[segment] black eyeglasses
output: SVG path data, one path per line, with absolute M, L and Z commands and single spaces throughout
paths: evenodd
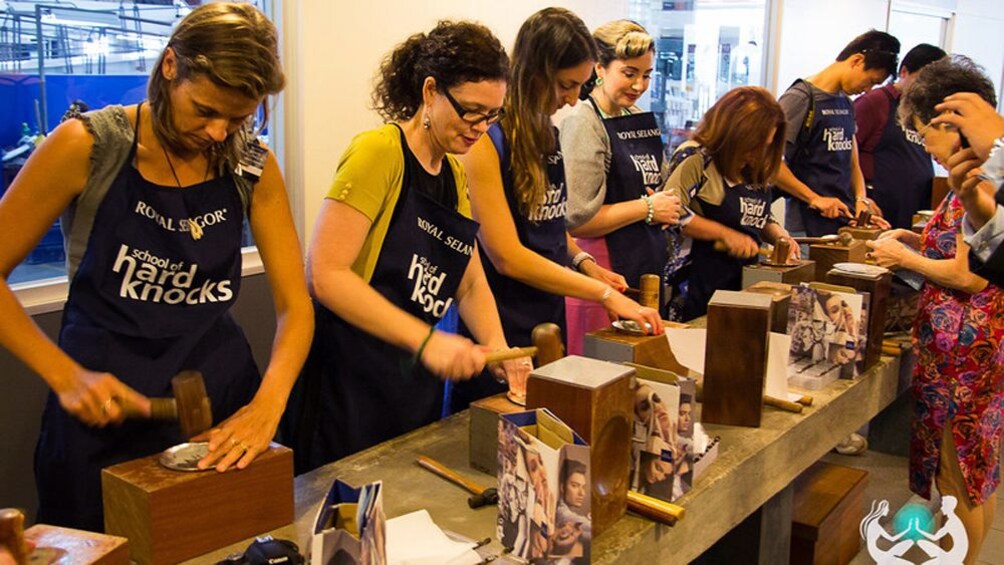
M 471 111 L 466 109 L 450 94 L 448 90 L 444 89 L 441 91 L 461 119 L 470 125 L 474 126 L 484 122 L 490 125 L 499 121 L 504 115 L 504 108 L 500 108 L 489 113 L 483 113 Z

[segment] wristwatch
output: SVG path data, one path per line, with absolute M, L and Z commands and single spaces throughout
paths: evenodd
M 596 262 L 595 257 L 584 251 L 582 251 L 575 255 L 571 262 L 572 267 L 577 271 L 580 271 L 580 266 L 583 261 L 590 260 Z

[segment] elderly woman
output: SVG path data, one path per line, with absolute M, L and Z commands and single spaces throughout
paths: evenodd
M 870 254 L 881 266 L 913 270 L 926 277 L 913 330 L 918 357 L 913 386 L 915 409 L 910 460 L 910 489 L 929 498 L 932 478 L 936 480 L 940 494 L 956 496 L 960 502 L 955 511 L 965 525 L 970 542 L 966 563 L 974 563 L 993 520 L 1000 477 L 1000 443 L 1004 428 L 1004 392 L 1001 387 L 1004 374 L 1004 291 L 970 272 L 967 260 L 969 250 L 960 233 L 964 210 L 957 196 L 950 192 L 919 236 L 902 228 L 885 233 L 877 242 L 869 242 Z M 957 131 L 930 124 L 937 114 L 934 107 L 948 95 L 963 91 L 978 92 L 989 104 L 996 105 L 993 82 L 976 65 L 964 57 L 955 56 L 927 65 L 904 95 L 900 110 L 900 120 L 922 137 L 925 149 L 943 164 L 963 141 Z

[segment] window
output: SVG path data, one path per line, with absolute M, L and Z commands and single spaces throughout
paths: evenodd
M 684 141 L 708 108 L 721 96 L 734 87 L 749 85 L 763 86 L 765 79 L 768 0 L 629 0 L 630 17 L 644 25 L 656 40 L 656 62 L 648 98 L 649 109 L 656 114 L 669 152 Z
M 7 2 L 5 12 L 0 13 L 0 98 L 5 102 L 0 107 L 0 153 L 2 160 L 1 197 L 43 135 L 55 128 L 72 103 L 82 103 L 85 108 L 95 109 L 111 104 L 132 105 L 146 98 L 146 84 L 152 66 L 165 46 L 175 23 L 185 16 L 198 1 L 147 0 L 125 3 L 118 0 L 88 1 L 85 8 L 69 3 L 59 5 L 34 1 Z M 63 277 L 65 273 L 62 237 L 58 219 L 36 247 L 12 273 L 8 282 L 14 284 Z M 272 1 L 250 2 L 269 14 Z M 245 245 L 253 245 L 249 231 L 245 225 Z

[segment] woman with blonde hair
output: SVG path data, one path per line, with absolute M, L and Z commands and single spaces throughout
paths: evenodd
M 617 20 L 601 26 L 592 34 L 599 50 L 592 85 L 583 89 L 585 104 L 578 105 L 561 121 L 560 132 L 569 197 L 566 225 L 585 254 L 584 258 L 622 275 L 630 287 L 638 288 L 641 274 L 662 274 L 668 258 L 665 227 L 677 224 L 679 217 L 679 198 L 669 191 L 663 192 L 663 142 L 654 114 L 642 111 L 635 104 L 648 88 L 654 61 L 655 41 L 642 26 L 630 20 Z M 581 354 L 583 334 L 609 324 L 605 308 L 593 302 L 570 297 L 566 299 L 569 354 Z
M 245 468 L 273 439 L 289 393 L 308 351 L 313 325 L 298 241 L 280 171 L 273 153 L 260 146 L 249 126 L 255 115 L 284 85 L 275 27 L 252 6 L 236 3 L 211 3 L 195 9 L 178 24 L 152 72 L 148 90 L 149 102 L 127 107 L 112 106 L 65 121 L 37 148 L 0 203 L 0 224 L 12 235 L 0 249 L 0 271 L 5 279 L 62 212 L 70 285 L 58 345 L 49 341 L 18 304 L 6 281 L 0 288 L 0 343 L 41 376 L 51 388 L 35 458 L 40 522 L 100 531 L 103 527 L 100 471 L 109 465 L 151 454 L 183 441 L 176 424 L 124 419 L 127 413 L 149 414 L 149 397 L 172 396 L 172 376 L 185 369 L 202 372 L 216 425 L 200 439 L 208 439 L 208 451 L 198 468 Z M 241 245 L 244 219 L 248 219 L 271 286 L 278 321 L 271 357 L 262 379 L 242 331 L 229 313 L 241 285 Z
M 566 104 L 575 105 L 581 87 L 590 77 L 596 58 L 595 45 L 584 24 L 574 13 L 561 8 L 546 8 L 529 17 L 519 30 L 511 56 L 511 77 L 504 104 L 505 114 L 461 159 L 469 175 L 473 216 L 481 223 L 478 238 L 488 281 L 496 298 L 508 344 L 515 346 L 530 345 L 531 330 L 541 322 L 555 322 L 564 327 L 564 295 L 601 302 L 612 317 L 630 319 L 659 334 L 663 327 L 657 311 L 643 308 L 616 290 L 626 286 L 623 278 L 584 258 L 564 227 L 567 195 L 561 154 L 551 116 Z M 453 408 L 462 410 L 471 401 L 503 390 L 489 379 L 478 378 L 456 386 Z M 568 266 L 577 267 L 583 274 L 570 270 Z
M 671 308 L 674 319 L 689 320 L 706 314 L 708 302 L 716 290 L 740 290 L 743 265 L 756 262 L 761 242 L 773 243 L 789 234 L 771 216 L 771 185 L 779 169 L 784 145 L 785 119 L 781 107 L 769 92 L 760 87 L 739 87 L 727 93 L 706 112 L 692 138 L 677 149 L 670 160 L 671 172 L 667 187 L 675 191 L 688 211 L 681 220 L 682 232 L 670 270 L 670 280 L 674 288 Z M 799 258 L 799 246 L 792 245 L 790 259 Z

